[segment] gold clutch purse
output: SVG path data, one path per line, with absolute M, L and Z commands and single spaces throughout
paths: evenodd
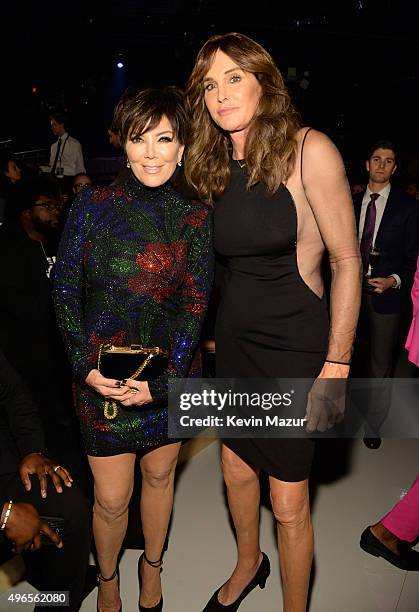
M 101 344 L 99 351 L 97 368 L 104 377 L 119 380 L 129 379 L 142 380 L 153 380 L 160 376 L 166 370 L 168 362 L 168 353 L 159 347 L 146 348 L 139 344 L 133 344 L 129 346 L 115 346 L 111 344 Z M 109 421 L 115 419 L 118 413 L 118 405 L 116 401 L 112 400 L 105 400 L 104 415 Z

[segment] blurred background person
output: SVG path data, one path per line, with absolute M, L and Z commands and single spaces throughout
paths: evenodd
M 13 157 L 6 155 L 0 161 L 0 225 L 6 221 L 7 217 L 12 218 L 15 216 L 14 208 L 15 202 L 19 199 L 21 192 L 20 186 L 21 186 L 22 173 L 21 169 Z
M 79 173 L 73 177 L 72 190 L 74 197 L 78 194 L 83 187 L 92 185 L 93 182 L 89 175 L 85 173 Z
M 59 188 L 59 197 L 65 201 L 67 197 L 71 194 L 71 189 L 73 177 L 77 174 L 86 172 L 83 157 L 82 148 L 80 142 L 68 133 L 68 117 L 66 113 L 58 111 L 50 114 L 50 125 L 52 133 L 56 137 L 56 141 L 51 145 L 50 152 L 49 166 L 41 166 L 41 170 L 45 173 L 49 173 L 53 179 L 57 179 L 57 184 Z
M 366 552 L 374 556 L 383 558 L 393 565 L 405 571 L 419 571 L 419 552 L 412 550 L 412 546 L 419 537 L 419 476 L 417 476 L 413 484 L 403 497 L 387 515 L 374 525 L 367 527 L 361 535 L 360 546 Z
M 45 438 L 37 409 L 24 383 L 5 358 L 0 349 L 0 511 L 1 517 L 0 546 L 6 546 L 1 540 L 3 535 L 13 544 L 14 552 L 22 552 L 27 572 L 26 579 L 36 588 L 42 591 L 70 591 L 69 611 L 74 612 L 79 609 L 83 596 L 93 588 L 91 572 L 87 573 L 91 539 L 91 512 L 88 502 L 69 472 L 62 466 L 47 456 Z M 63 522 L 61 539 L 42 517 L 59 517 Z M 34 609 L 39 612 L 50 609 L 40 605 Z M 41 536 L 47 537 L 42 547 Z M 6 513 L 10 508 L 10 513 L 6 520 Z
M 419 256 L 411 294 L 413 307 L 413 316 L 405 346 L 408 352 L 408 360 L 418 368 L 419 368 Z M 418 370 L 416 370 L 415 375 L 418 375 Z
M 419 200 L 419 179 L 415 179 L 410 181 L 409 181 L 407 185 L 405 190 L 407 194 L 414 198 L 414 199 Z
M 3 226 L 0 230 L 0 344 L 7 358 L 21 375 L 28 386 L 38 406 L 49 448 L 61 462 L 67 463 L 76 474 L 82 471 L 83 457 L 79 450 L 79 433 L 72 402 L 71 381 L 71 372 L 57 325 L 52 300 L 52 278 L 59 238 L 59 227 L 61 206 L 58 200 L 56 185 L 48 179 L 41 178 L 29 182 L 19 203 L 20 213 L 15 224 Z
M 380 140 L 371 146 L 366 162 L 368 184 L 365 192 L 353 196 L 363 268 L 364 277 L 360 315 L 354 355 L 353 375 L 370 378 L 387 378 L 392 376 L 396 360 L 400 332 L 405 339 L 411 317 L 405 314 L 410 311 L 410 293 L 415 272 L 419 241 L 419 208 L 415 200 L 392 184 L 392 179 L 397 169 L 397 152 L 394 144 L 387 140 Z M 380 429 L 388 414 L 389 398 L 383 386 L 383 394 L 374 393 L 366 415 L 364 443 L 369 449 L 377 449 L 381 446 Z

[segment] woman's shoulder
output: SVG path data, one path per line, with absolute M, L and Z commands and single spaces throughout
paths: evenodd
M 298 130 L 295 137 L 299 155 L 304 151 L 304 158 L 307 158 L 319 164 L 322 160 L 327 163 L 328 160 L 340 159 L 340 154 L 338 148 L 327 134 L 311 127 L 303 127 Z
M 85 200 L 89 201 L 93 204 L 101 204 L 107 201 L 111 201 L 118 197 L 127 197 L 126 191 L 122 185 L 110 185 L 106 186 L 95 186 L 83 188 L 82 193 Z
M 323 147 L 329 145 L 334 146 L 331 140 L 325 133 L 318 130 L 310 126 L 305 126 L 298 129 L 295 135 L 295 139 L 297 143 L 299 148 L 302 146 L 306 147 L 307 146 L 311 148 Z
M 172 188 L 172 192 L 174 195 L 173 202 L 184 225 L 189 225 L 196 228 L 201 227 L 211 214 L 211 209 L 191 194 L 185 194 L 174 188 Z

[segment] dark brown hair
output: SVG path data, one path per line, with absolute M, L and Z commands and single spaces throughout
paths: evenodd
M 368 161 L 373 155 L 378 148 L 387 149 L 391 150 L 394 154 L 396 165 L 398 161 L 398 153 L 397 149 L 395 145 L 392 141 L 386 139 L 382 139 L 377 141 L 371 145 L 368 151 L 367 157 Z
M 282 76 L 269 53 L 260 45 L 248 37 L 238 33 L 212 36 L 199 51 L 194 68 L 188 82 L 186 92 L 188 108 L 191 119 L 190 143 L 186 150 L 185 165 L 185 174 L 188 181 L 197 191 L 204 202 L 211 203 L 222 194 L 229 182 L 229 136 L 214 123 L 206 107 L 204 97 L 204 79 L 212 63 L 215 53 L 220 50 L 230 57 L 241 69 L 252 74 L 258 79 L 262 90 L 261 97 L 247 136 L 245 154 L 249 174 L 248 189 L 260 182 L 264 183 L 270 193 L 274 193 L 289 176 L 294 166 L 296 153 L 295 135 L 299 128 L 298 116 L 292 104 Z
M 183 93 L 179 88 L 172 86 L 161 88 L 134 89 L 130 88 L 125 92 L 115 108 L 114 117 L 110 128 L 120 136 L 123 147 L 129 139 L 137 138 L 146 131 L 153 129 L 160 123 L 162 117 L 166 116 L 172 127 L 176 138 L 183 146 L 186 142 L 187 136 L 187 120 Z

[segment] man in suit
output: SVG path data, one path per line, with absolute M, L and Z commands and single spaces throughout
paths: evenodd
M 354 202 L 364 274 L 363 292 L 355 355 L 354 374 L 371 378 L 387 378 L 391 376 L 395 360 L 401 313 L 410 293 L 416 266 L 419 231 L 417 202 L 391 185 L 391 179 L 397 168 L 397 158 L 395 146 L 390 141 L 379 141 L 371 147 L 366 164 L 369 180 L 366 192 L 354 195 Z M 370 448 L 376 448 L 380 445 L 379 430 L 387 415 L 386 402 L 375 401 L 368 412 L 364 443 Z
M 87 500 L 67 470 L 46 456 L 45 442 L 41 424 L 36 408 L 23 382 L 0 350 L 0 546 L 3 534 L 7 539 L 1 546 L 7 545 L 7 540 L 13 543 L 13 550 L 23 554 L 27 570 L 27 580 L 40 591 L 70 591 L 69 611 L 78 611 L 84 594 L 91 538 L 91 511 Z M 62 538 L 52 531 L 43 517 L 59 517 L 64 520 Z M 52 546 L 41 546 L 41 536 L 45 536 Z M 36 605 L 37 612 L 48 608 Z

